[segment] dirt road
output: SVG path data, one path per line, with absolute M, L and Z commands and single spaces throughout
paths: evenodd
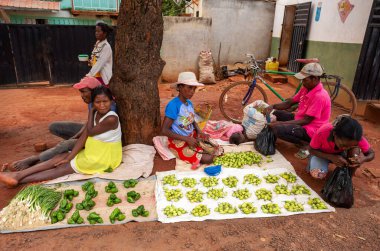
M 380 180 L 364 175 L 360 170 L 354 178 L 355 192 L 355 206 L 351 209 L 337 209 L 337 213 L 300 215 L 288 217 L 276 217 L 268 219 L 248 219 L 196 222 L 185 222 L 173 224 L 163 224 L 158 222 L 142 223 L 128 223 L 123 225 L 102 227 L 84 227 L 69 229 L 0 235 L 0 250 L 36 250 L 53 249 L 134 250 L 154 249 L 159 250 L 255 250 L 259 249 L 270 250 L 377 250 L 380 245 Z M 86 106 L 81 100 L 77 91 L 70 87 L 53 88 L 21 89 L 0 90 L 2 113 L 0 124 L 0 164 L 17 160 L 35 153 L 33 149 L 33 143 L 47 142 L 50 147 L 60 141 L 48 133 L 48 124 L 52 121 L 63 120 L 84 121 L 86 117 Z M 297 149 L 291 145 L 284 142 L 278 142 L 278 148 L 293 165 L 299 176 L 317 192 L 321 190 L 323 182 L 313 180 L 303 171 L 307 161 L 299 161 L 293 156 Z M 213 86 L 208 86 L 193 97 L 193 103 L 207 102 L 214 107 L 211 119 L 223 119 L 217 105 L 219 94 L 227 82 L 225 81 Z M 365 129 L 365 135 L 379 155 L 380 126 L 370 123 L 359 118 Z M 4 207 L 18 190 L 0 187 L 0 208 Z M 162 84 L 160 88 L 161 106 L 161 115 L 166 104 L 172 97 L 172 92 L 168 85 Z M 174 168 L 174 161 L 164 161 L 156 155 L 154 170 L 169 170 Z M 275 88 L 288 97 L 295 90 L 285 85 Z M 362 167 L 377 167 L 379 162 L 376 160 Z M 277 102 L 276 98 L 270 95 L 271 102 Z

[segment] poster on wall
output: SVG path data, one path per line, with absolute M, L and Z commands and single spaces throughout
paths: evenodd
M 340 0 L 338 3 L 338 9 L 341 21 L 344 23 L 350 13 L 354 7 L 355 6 L 351 4 L 349 0 Z

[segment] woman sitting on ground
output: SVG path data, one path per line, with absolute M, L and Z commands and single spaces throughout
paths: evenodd
M 333 163 L 337 166 L 348 166 L 352 168 L 354 174 L 357 168 L 359 168 L 362 163 L 372 161 L 375 155 L 367 140 L 362 136 L 363 130 L 358 121 L 346 115 L 341 115 L 332 124 L 328 123 L 319 128 L 312 138 L 310 143 L 309 150 L 311 154 L 307 168 L 307 171 L 310 172 L 311 176 L 318 179 L 323 179 L 327 175 L 329 163 Z
M 190 100 L 194 94 L 197 87 L 203 85 L 197 81 L 195 74 L 191 72 L 183 72 L 179 74 L 178 81 L 174 85 L 179 94 L 167 104 L 165 111 L 165 116 L 162 128 L 162 134 L 168 137 L 169 148 L 174 155 L 178 158 L 192 164 L 192 169 L 196 169 L 200 163 L 208 164 L 213 162 L 214 156 L 209 154 L 203 153 L 203 149 L 198 145 L 199 138 L 208 139 L 209 135 L 202 133 L 195 120 L 195 114 L 193 105 Z
M 77 142 L 71 153 L 65 153 L 57 156 L 47 161 L 43 162 L 24 170 L 16 172 L 4 172 L 0 173 L 0 182 L 12 187 L 19 185 L 17 184 L 36 182 L 57 178 L 65 175 L 74 173 L 87 174 L 103 173 L 107 169 L 114 169 L 118 167 L 122 160 L 121 128 L 118 116 L 115 112 L 111 111 L 111 105 L 113 98 L 111 91 L 102 85 L 92 90 L 91 98 L 93 106 L 89 113 L 87 125 L 84 131 Z

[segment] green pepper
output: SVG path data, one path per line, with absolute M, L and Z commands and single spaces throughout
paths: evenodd
M 96 204 L 93 200 L 89 200 L 88 203 L 88 204 L 91 208 L 95 206 Z
M 111 200 L 115 200 L 117 197 L 113 192 L 109 197 Z
M 94 220 L 89 220 L 89 223 L 92 224 L 96 224 L 96 221 Z
M 108 187 L 112 188 L 117 186 L 115 184 L 115 183 L 111 181 L 111 182 L 108 183 Z
M 125 188 L 129 188 L 130 186 L 129 180 L 127 180 L 123 182 L 123 184 Z
M 103 219 L 99 217 L 97 220 L 98 223 L 102 224 L 103 223 Z
M 127 193 L 127 196 L 130 197 L 135 197 L 136 196 L 136 192 L 135 191 L 131 191 Z
M 76 222 L 78 224 L 82 224 L 84 221 L 85 220 L 81 217 L 80 216 Z
M 51 220 L 51 224 L 54 224 L 58 222 L 58 221 L 57 217 L 52 217 Z
M 76 205 L 76 209 L 81 210 L 85 209 L 84 208 L 82 204 L 83 203 L 77 203 Z
M 132 214 L 134 217 L 138 217 L 139 215 L 139 214 L 136 209 L 134 209 L 132 210 Z
M 75 190 L 74 191 L 73 196 L 76 197 L 79 195 L 79 192 Z
M 60 203 L 60 208 L 65 208 L 68 202 L 67 199 L 63 199 Z
M 70 190 L 65 190 L 64 193 L 65 196 L 73 195 L 74 194 L 74 190 L 72 189 L 68 189 Z
M 140 214 L 138 215 L 142 215 L 145 210 L 144 206 L 142 205 L 141 205 L 137 207 L 137 212 Z
M 117 198 L 113 201 L 115 203 L 113 204 L 117 204 L 121 203 L 121 199 Z
M 106 204 L 108 207 L 112 207 L 114 204 L 112 200 L 108 200 Z
M 69 201 L 72 201 L 73 199 L 73 195 L 70 195 L 66 197 Z
M 57 215 L 57 219 L 58 221 L 62 221 L 65 217 L 64 213 L 63 213 L 60 211 L 58 211 Z
M 91 212 L 88 216 L 88 218 L 95 219 L 99 218 L 100 217 L 99 214 L 95 213 L 96 212 Z
M 118 190 L 115 186 L 114 188 L 111 188 L 110 192 L 113 193 L 113 194 L 118 192 Z
M 149 211 L 147 211 L 145 210 L 142 214 L 143 217 L 148 217 L 149 215 Z
M 121 212 L 119 208 L 115 208 L 111 214 L 110 216 L 110 220 L 115 219 L 118 215 L 118 214 L 122 213 Z
M 92 199 L 93 198 L 91 194 L 87 193 L 86 193 L 85 197 L 85 201 L 86 199 L 87 201 Z
M 71 217 L 71 219 L 72 219 L 76 222 L 80 216 L 79 214 L 79 210 L 76 210 Z
M 121 212 L 118 216 L 118 220 L 121 221 L 122 221 L 127 217 L 123 214 Z
M 131 197 L 127 197 L 127 201 L 130 203 L 135 203 L 135 200 Z
M 57 213 L 59 213 L 57 211 L 53 211 L 51 214 L 51 217 L 57 217 Z
M 87 191 L 89 188 L 94 186 L 95 185 L 91 182 L 89 181 L 87 182 L 82 185 L 82 189 L 83 191 Z
M 115 222 L 115 220 L 114 219 L 110 219 L 110 221 L 113 225 Z
M 141 197 L 140 193 L 137 193 L 134 199 L 136 200 L 134 201 L 136 201 L 141 198 Z
M 71 218 L 69 219 L 68 219 L 67 223 L 70 224 L 75 224 L 76 222 Z
M 65 211 L 68 212 L 72 209 L 73 205 L 74 204 L 70 202 L 70 203 L 67 204 L 65 208 Z
M 109 173 L 113 172 L 113 169 L 110 167 L 102 171 L 105 172 Z

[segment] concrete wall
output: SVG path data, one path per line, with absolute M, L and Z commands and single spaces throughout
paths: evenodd
M 219 49 L 219 45 L 221 42 L 221 52 L 220 56 L 221 64 L 225 64 L 245 60 L 245 53 L 254 53 L 258 59 L 263 59 L 269 56 L 270 46 L 274 16 L 275 7 L 274 3 L 270 3 L 261 1 L 243 0 L 203 0 L 202 13 L 202 17 L 212 18 L 211 49 L 216 60 Z
M 183 71 L 192 71 L 198 74 L 198 67 L 199 51 L 210 49 L 211 19 L 207 18 L 179 17 L 164 17 L 164 28 L 163 41 L 161 51 L 161 57 L 167 62 L 162 73 L 162 80 L 170 82 L 176 81 L 179 73 Z

